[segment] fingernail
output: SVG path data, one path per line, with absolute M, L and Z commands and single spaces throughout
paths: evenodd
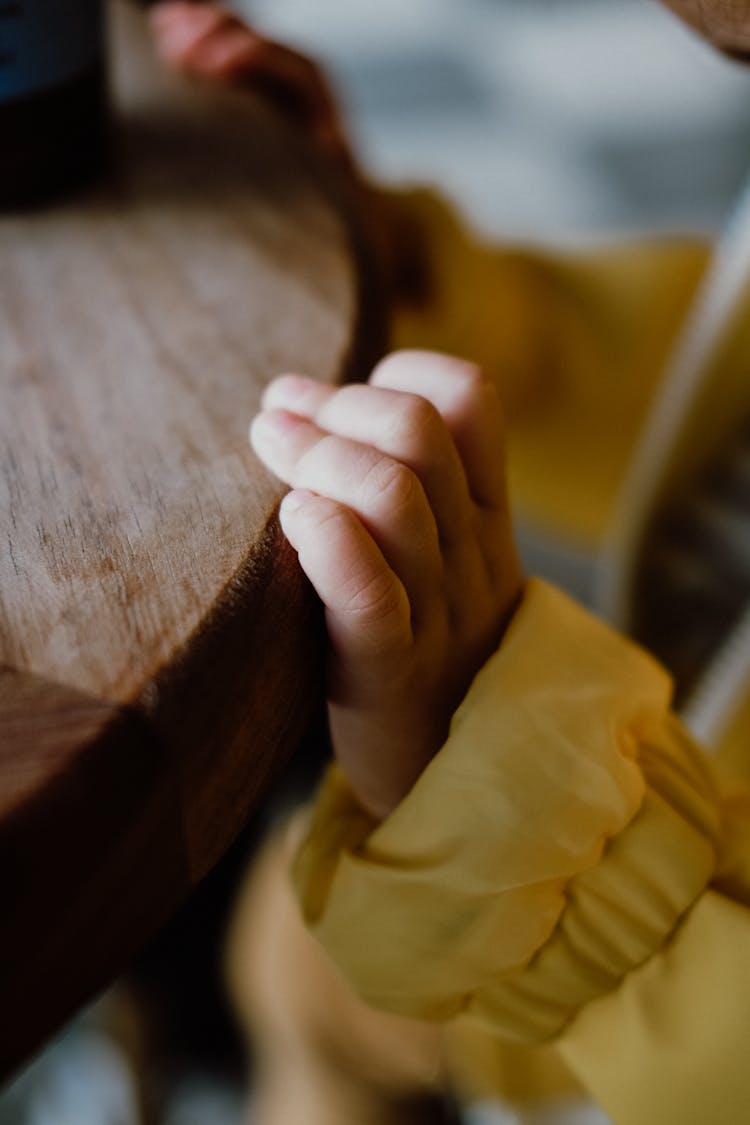
M 250 431 L 250 440 L 265 443 L 278 440 L 279 438 L 295 429 L 303 420 L 288 411 L 280 410 L 269 410 L 257 415 L 251 424 Z
M 280 510 L 282 514 L 290 514 L 299 510 L 315 494 L 310 491 L 302 489 L 295 489 L 286 494 L 281 503 Z
M 266 408 L 272 408 L 274 401 L 291 400 L 303 398 L 309 393 L 312 380 L 304 376 L 296 374 L 282 374 L 274 379 L 266 388 L 263 394 L 263 403 Z

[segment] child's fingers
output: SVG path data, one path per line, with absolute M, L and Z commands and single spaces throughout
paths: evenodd
M 285 409 L 306 417 L 327 431 L 373 447 L 404 464 L 416 474 L 422 484 L 437 524 L 442 548 L 450 550 L 457 543 L 465 545 L 472 518 L 472 505 L 464 469 L 446 425 L 433 405 L 422 396 L 359 384 L 333 389 L 310 379 L 292 375 L 281 377 L 268 386 L 263 398 L 264 407 Z
M 265 69 L 271 45 L 242 22 L 218 5 L 206 3 L 196 4 L 184 4 L 171 0 L 156 6 L 152 13 L 151 25 L 159 53 L 165 61 L 195 76 L 221 80 L 232 81 L 239 76 L 252 76 L 256 71 Z
M 189 66 L 191 54 L 198 44 L 223 24 L 227 16 L 217 5 L 192 3 L 187 0 L 163 0 L 149 11 L 149 22 L 159 55 L 167 62 L 176 66 Z
M 289 493 L 281 504 L 280 519 L 285 534 L 298 553 L 300 563 L 325 606 L 329 636 L 339 656 L 353 658 L 384 657 L 390 653 L 400 655 L 412 644 L 409 601 L 403 586 L 362 524 L 350 509 L 330 499 L 301 490 Z
M 271 470 L 294 488 L 306 489 L 350 507 L 359 517 L 404 585 L 415 617 L 421 619 L 432 606 L 444 575 L 435 520 L 419 480 L 406 466 L 371 447 L 328 433 L 306 419 L 282 410 L 265 411 L 255 419 L 251 428 L 251 441 L 256 452 Z
M 149 8 L 147 14 L 148 22 L 153 32 L 159 34 L 168 32 L 175 28 L 179 28 L 186 32 L 189 28 L 192 37 L 193 29 L 205 30 L 224 17 L 226 12 L 214 3 L 203 3 L 197 4 L 192 0 L 159 0 Z
M 272 409 L 286 409 L 309 418 L 313 419 L 321 406 L 342 389 L 302 375 L 292 374 L 285 374 L 276 377 L 264 388 L 262 399 L 262 408 L 267 410 Z
M 219 3 L 187 3 L 182 0 L 162 0 L 150 13 L 151 25 L 159 54 L 169 63 L 193 75 L 226 82 L 247 84 L 268 100 L 292 123 L 306 132 L 318 146 L 326 151 L 351 173 L 355 173 L 355 163 L 350 150 L 334 97 L 320 68 L 305 56 L 283 45 L 258 34 Z
M 228 18 L 197 43 L 193 49 L 190 58 L 190 69 L 207 77 L 232 81 L 238 76 L 251 74 L 257 68 L 259 59 L 263 56 L 265 44 L 263 40 L 237 21 Z
M 472 497 L 479 506 L 504 509 L 506 504 L 502 409 L 495 389 L 474 364 L 439 353 L 419 351 L 402 351 L 389 356 L 377 366 L 371 377 L 371 383 L 375 386 L 418 394 L 430 401 L 443 417 L 452 436 L 465 469 Z

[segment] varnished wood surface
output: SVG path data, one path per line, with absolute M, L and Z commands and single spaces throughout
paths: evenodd
M 46 210 L 0 217 L 0 894 L 0 990 L 4 1011 L 0 1056 L 6 1070 L 116 971 L 220 857 L 250 813 L 268 777 L 297 745 L 319 691 L 321 663 L 315 606 L 274 518 L 282 490 L 253 459 L 245 435 L 265 381 L 280 371 L 301 370 L 331 382 L 362 373 L 380 347 L 377 311 L 365 292 L 369 274 L 353 215 L 311 153 L 252 99 L 188 86 L 164 73 L 152 59 L 140 17 L 118 6 L 113 9 L 114 81 L 117 126 L 114 169 L 105 184 Z

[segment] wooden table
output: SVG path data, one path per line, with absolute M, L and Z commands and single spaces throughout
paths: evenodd
M 371 272 L 352 214 L 319 160 L 253 99 L 188 86 L 162 72 L 151 56 L 140 15 L 114 6 L 117 163 L 109 184 L 42 212 L 0 217 L 0 870 L 1 1063 L 6 1072 L 119 970 L 216 862 L 242 827 L 270 776 L 298 745 L 320 690 L 321 651 L 315 604 L 274 518 L 282 488 L 257 464 L 247 445 L 246 431 L 264 383 L 276 373 L 297 369 L 334 382 L 363 373 L 382 344 L 376 303 L 366 291 Z

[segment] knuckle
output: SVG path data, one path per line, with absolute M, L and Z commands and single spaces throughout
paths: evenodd
M 322 497 L 318 497 L 315 503 L 307 505 L 302 511 L 303 518 L 306 517 L 310 530 L 316 534 L 338 530 L 345 532 L 349 530 L 355 518 L 349 509 L 335 501 Z
M 436 407 L 426 399 L 418 395 L 407 394 L 396 412 L 393 423 L 393 436 L 399 445 L 411 448 L 435 441 L 439 435 L 442 424 L 441 417 Z
M 341 441 L 335 435 L 324 433 L 301 450 L 296 459 L 296 465 L 295 482 L 298 487 L 303 486 L 308 477 L 313 480 L 316 472 L 325 467 L 335 469 L 341 457 Z
M 405 623 L 409 617 L 408 603 L 403 589 L 392 572 L 382 571 L 373 576 L 364 584 L 348 594 L 344 607 L 344 612 L 357 618 L 364 624 L 374 625 L 390 622 L 396 625 Z
M 467 398 L 478 399 L 494 396 L 495 391 L 492 383 L 487 377 L 482 368 L 476 364 L 466 361 L 461 361 L 456 367 L 456 375 L 461 387 L 461 391 Z
M 502 430 L 504 417 L 501 400 L 496 385 L 484 372 L 480 367 L 472 365 L 462 373 L 462 384 L 460 389 L 459 396 L 464 405 L 475 417 L 484 419 L 489 424 Z
M 391 510 L 398 510 L 409 507 L 415 498 L 418 486 L 416 475 L 403 463 L 387 457 L 383 457 L 373 463 L 366 473 L 363 485 L 368 493 L 372 492 L 374 501 L 380 506 L 384 506 Z
M 389 353 L 376 364 L 370 376 L 369 382 L 377 385 L 382 381 L 388 381 L 391 376 L 397 377 L 410 363 L 412 353 L 404 349 Z
M 305 559 L 309 559 L 309 551 L 321 543 L 335 543 L 351 533 L 352 525 L 356 518 L 345 506 L 325 497 L 318 496 L 297 510 L 294 515 L 298 545 Z

